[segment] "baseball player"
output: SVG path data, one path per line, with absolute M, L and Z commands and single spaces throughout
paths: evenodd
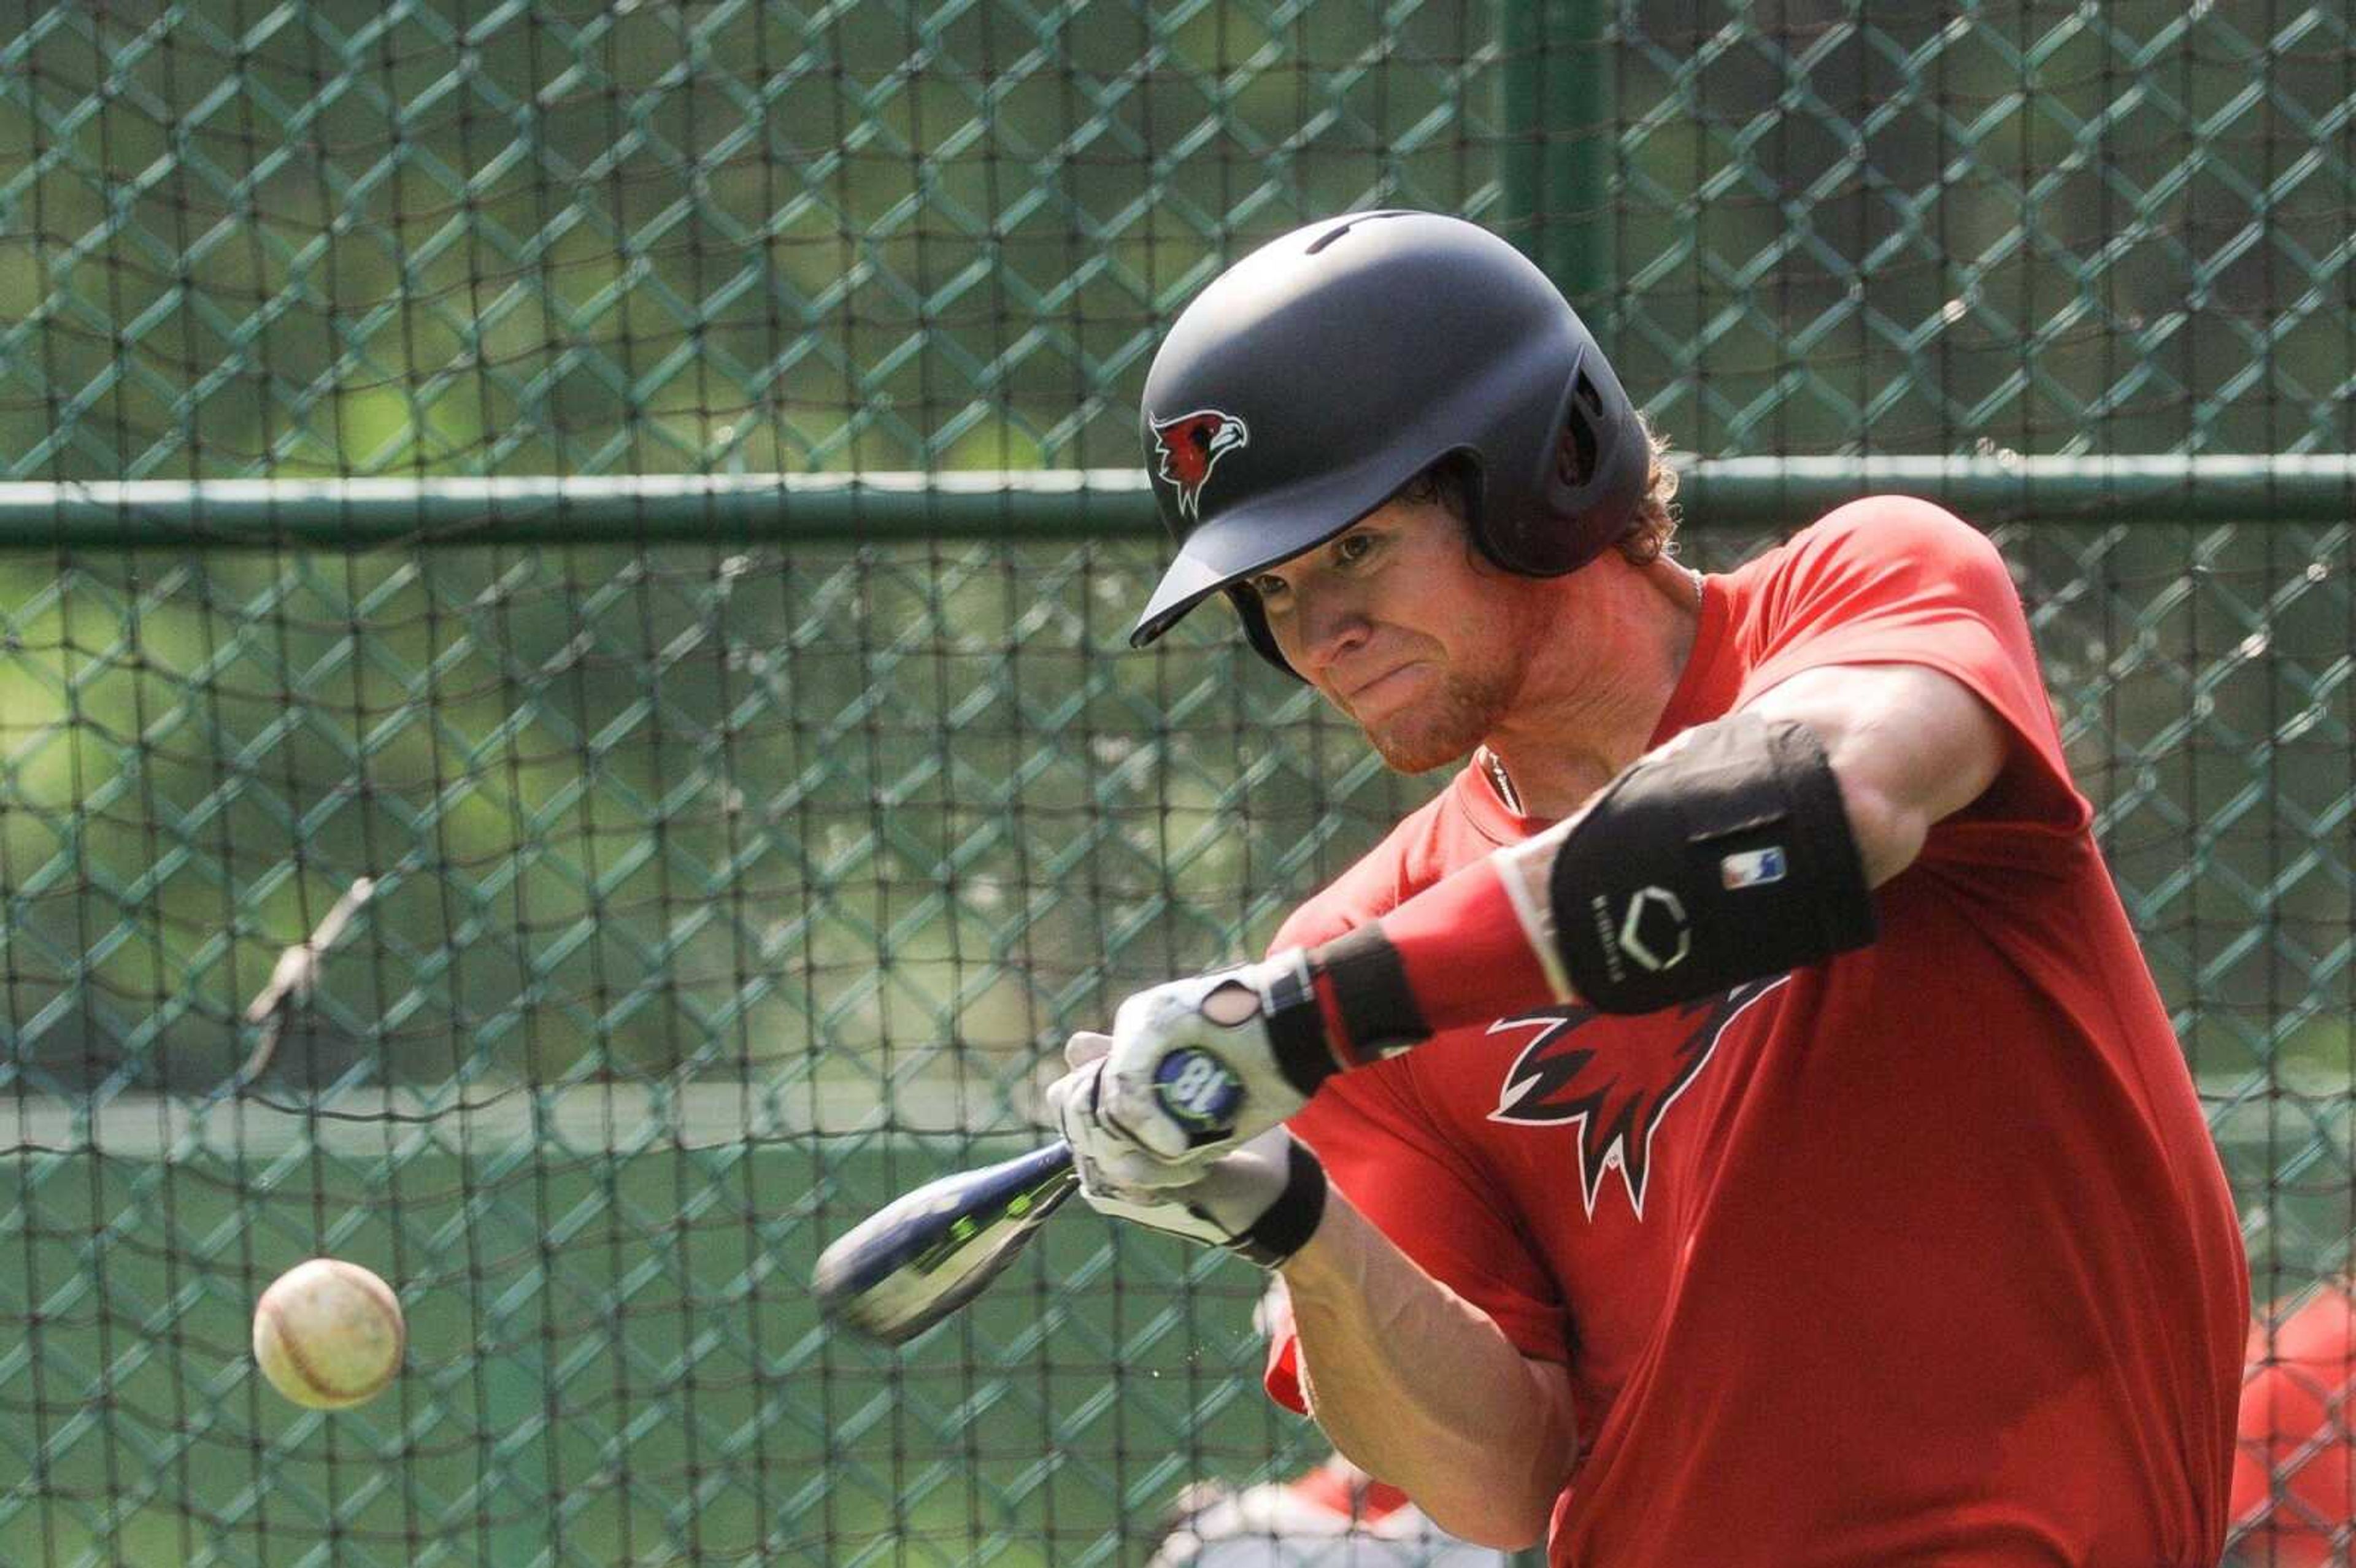
M 2271 1337 L 2254 1324 L 2240 1404 L 2238 1447 L 2233 1468 L 2232 1522 L 2242 1533 L 2238 1561 L 2268 1568 L 2319 1568 L 2346 1560 L 2348 1543 L 2356 1538 L 2356 1441 L 2350 1429 L 2356 1417 L 2356 1286 L 2341 1277 L 2316 1285 L 2296 1307 L 2280 1303 L 2269 1317 L 2280 1316 Z
M 1337 1452 L 1290 1478 L 1237 1488 L 1217 1481 L 1195 1481 L 1178 1497 L 1177 1517 L 1147 1568 L 1510 1568 L 1505 1555 L 1457 1540 L 1442 1531 L 1399 1488 L 1373 1477 Z M 1292 1334 L 1290 1300 L 1273 1278 L 1253 1315 L 1254 1327 L 1275 1340 L 1289 1341 Z
M 1508 1560 L 1496 1551 L 1471 1546 L 1441 1533 L 1399 1488 L 1376 1480 L 1337 1454 L 1293 1478 L 1237 1488 L 1215 1482 L 1195 1482 L 1180 1496 L 1180 1518 L 1160 1544 L 1146 1568 L 1509 1568 Z
M 1546 1538 L 1557 1564 L 2214 1564 L 2223 1543 L 2248 1281 L 2233 1204 L 2181 1056 L 2071 783 L 2016 590 L 1992 546 L 1936 506 L 1889 495 L 1846 505 L 1730 574 L 1699 576 L 1668 551 L 1670 473 L 1594 340 L 1543 274 L 1478 227 L 1424 213 L 1365 213 L 1310 226 L 1248 256 L 1195 299 L 1161 345 L 1144 391 L 1145 453 L 1179 550 L 1131 637 L 1145 645 L 1208 597 L 1229 599 L 1253 647 L 1350 715 L 1393 767 L 1419 772 L 1470 758 L 1445 790 L 1288 921 L 1265 961 L 1130 997 L 1108 1036 L 1076 1036 L 1050 1097 L 1099 1210 L 1232 1249 L 1281 1273 L 1296 1328 L 1274 1347 L 1271 1392 L 1315 1414 L 1339 1449 L 1465 1540 L 1515 1549 Z

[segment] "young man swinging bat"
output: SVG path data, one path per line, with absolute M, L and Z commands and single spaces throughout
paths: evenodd
M 1991 545 L 1933 505 L 1887 496 L 1847 505 L 1731 574 L 1700 577 L 1666 552 L 1668 482 L 1648 434 L 1589 333 L 1548 282 L 1505 243 L 1455 219 L 1402 212 L 1332 219 L 1270 243 L 1213 283 L 1170 330 L 1144 393 L 1145 454 L 1180 551 L 1131 637 L 1142 646 L 1212 594 L 1230 599 L 1254 647 L 1351 716 L 1398 770 L 1470 760 L 1450 787 L 1291 918 L 1266 961 L 1130 997 L 1108 1036 L 1079 1036 L 1050 1098 L 1098 1209 L 1236 1250 L 1282 1274 L 1297 1327 L 1273 1351 L 1271 1391 L 1312 1411 L 1340 1449 L 1466 1539 L 1515 1548 L 1548 1536 L 1556 1564 L 2213 1565 L 2222 1551 L 2248 1285 L 2233 1207 L 2177 1045 L 2071 784 L 2016 591 Z

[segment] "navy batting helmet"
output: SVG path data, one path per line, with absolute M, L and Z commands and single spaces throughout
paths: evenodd
M 1379 211 L 1333 218 L 1297 230 L 1258 250 L 1218 277 L 1178 317 L 1153 359 L 1143 398 L 1141 435 L 1162 517 L 1182 547 L 1130 636 L 1133 647 L 1149 645 L 1214 592 L 1228 592 L 1258 651 L 1286 668 L 1246 578 L 1340 534 L 1436 462 L 1464 459 L 1472 538 L 1490 560 L 1516 573 L 1554 576 L 1580 567 L 1629 531 L 1647 484 L 1650 447 L 1632 405 L 1588 329 L 1547 278 L 1507 242 L 1468 222 L 1427 212 Z

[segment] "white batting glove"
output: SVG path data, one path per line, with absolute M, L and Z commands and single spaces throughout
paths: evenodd
M 1074 1037 L 1066 1052 L 1073 1072 L 1046 1090 L 1046 1100 L 1073 1151 L 1083 1197 L 1102 1213 L 1206 1244 L 1226 1247 L 1269 1269 L 1280 1265 L 1312 1236 L 1323 1211 L 1326 1182 L 1320 1162 L 1280 1126 L 1272 1128 L 1209 1163 L 1178 1164 L 1151 1159 L 1100 1119 L 1103 1059 L 1113 1044 L 1111 1037 L 1087 1032 Z
M 1295 948 L 1254 965 L 1168 983 L 1128 997 L 1118 1010 L 1099 1101 L 1103 1123 L 1147 1154 L 1174 1161 L 1207 1160 L 1275 1126 L 1301 1107 L 1320 1082 L 1337 1069 L 1324 1033 L 1305 956 Z

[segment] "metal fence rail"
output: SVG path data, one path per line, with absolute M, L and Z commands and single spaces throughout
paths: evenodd
M 0 483 L 0 551 L 57 549 L 254 548 L 575 542 L 660 543 L 727 539 L 781 542 L 1160 538 L 1162 528 L 1143 469 L 1087 471 L 724 475 L 565 477 Z M 1975 517 L 2155 524 L 2236 520 L 2329 521 L 2347 517 L 2356 492 L 2356 454 L 2260 455 L 1676 457 L 1681 501 L 1701 528 L 1789 527 L 1858 495 L 1882 490 L 1921 496 Z

